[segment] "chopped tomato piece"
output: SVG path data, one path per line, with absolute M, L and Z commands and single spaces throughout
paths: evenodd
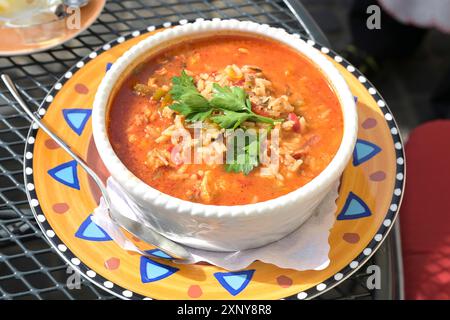
M 292 126 L 293 131 L 298 132 L 300 132 L 301 128 L 300 122 L 298 116 L 294 113 L 289 113 L 288 116 L 288 120 L 293 121 L 294 123 L 293 128 Z

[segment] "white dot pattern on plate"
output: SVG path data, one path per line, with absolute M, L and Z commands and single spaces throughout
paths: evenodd
M 67 247 L 63 244 L 59 244 L 58 246 L 58 250 L 62 251 L 60 252 L 65 252 L 67 249 Z
M 343 279 L 343 274 L 341 273 L 337 273 L 334 275 L 334 279 L 337 281 L 341 281 L 339 280 Z
M 350 268 L 354 269 L 359 265 L 358 261 L 352 261 L 350 264 Z
M 398 181 L 399 180 L 403 180 L 403 174 L 402 173 L 398 173 L 396 177 Z
M 398 208 L 397 204 L 393 204 L 390 206 L 390 210 L 392 211 L 396 211 Z
M 106 288 L 110 289 L 114 287 L 114 284 L 110 281 L 106 281 L 103 283 Z
M 390 219 L 386 219 L 385 221 L 384 219 L 383 225 L 387 227 L 389 227 L 391 224 L 391 220 Z
M 35 186 L 34 188 L 34 184 L 30 183 L 27 184 L 27 189 L 30 191 L 34 190 Z
M 37 215 L 37 220 L 40 222 L 44 222 L 46 219 L 44 215 Z
M 77 266 L 82 262 L 77 258 L 72 258 L 71 261 L 71 263 L 75 265 L 76 266 Z
M 368 89 L 368 91 L 371 95 L 375 95 L 376 93 L 376 89 L 372 87 Z
M 31 175 L 33 172 L 32 168 L 28 167 L 25 169 L 25 173 L 28 175 Z
M 84 62 L 83 61 L 79 61 L 76 65 L 76 67 L 80 69 L 81 68 L 84 66 Z M 56 89 L 56 86 L 55 87 Z
M 394 194 L 397 196 L 400 196 L 402 192 L 401 189 L 398 188 L 394 190 Z
M 47 229 L 46 234 L 48 237 L 52 238 L 56 235 L 55 234 L 53 230 L 48 230 Z
M 131 298 L 133 294 L 131 291 L 127 290 L 126 290 L 122 292 L 122 294 L 124 297 Z
M 306 292 L 301 292 L 297 294 L 297 298 L 301 300 L 304 300 L 308 296 Z
M 367 256 L 368 256 L 372 253 L 372 249 L 370 248 L 366 248 L 363 250 L 363 254 Z
M 52 95 L 48 95 L 46 98 L 46 102 L 50 102 L 49 103 L 53 101 L 53 96 Z
M 322 291 L 326 288 L 326 284 L 322 283 L 321 283 L 317 285 L 316 288 L 318 291 Z
M 348 71 L 353 73 L 354 71 L 355 73 L 355 67 L 351 65 L 348 65 L 347 68 Z
M 382 100 L 378 100 L 377 103 L 379 107 L 385 107 L 386 105 L 384 101 Z
M 26 152 L 25 156 L 27 160 L 28 159 L 32 159 L 33 158 L 33 154 L 30 152 Z
M 90 278 L 94 278 L 96 276 L 96 272 L 92 270 L 88 270 L 86 273 Z
M 374 238 L 376 242 L 377 241 L 378 242 L 382 240 L 382 235 L 380 234 L 376 234 Z

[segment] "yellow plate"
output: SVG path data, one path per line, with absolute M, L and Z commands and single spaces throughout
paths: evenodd
M 123 250 L 90 220 L 90 215 L 96 206 L 99 195 L 82 169 L 76 166 L 72 159 L 34 124 L 30 130 L 25 152 L 25 178 L 30 204 L 43 233 L 64 259 L 88 279 L 106 290 L 122 298 L 192 299 L 263 299 L 297 298 L 302 299 L 315 297 L 343 281 L 367 261 L 383 241 L 394 222 L 402 198 L 404 179 L 404 156 L 399 132 L 392 115 L 383 100 L 368 80 L 351 65 L 329 49 L 307 41 L 328 56 L 342 73 L 358 100 L 359 126 L 358 142 L 354 154 L 343 175 L 337 204 L 336 221 L 330 233 L 330 264 L 325 270 L 301 272 L 289 269 L 284 269 L 257 261 L 241 272 L 227 272 L 217 267 L 205 264 L 177 265 L 164 258 L 160 251 L 153 251 L 154 259 L 146 258 Z M 95 93 L 103 76 L 112 63 L 134 44 L 151 35 L 156 28 L 150 26 L 147 33 L 137 31 L 107 44 L 78 63 L 60 79 L 46 98 L 39 112 L 55 132 L 63 138 L 98 171 L 108 175 L 96 153 L 93 142 L 90 115 Z M 151 246 L 133 239 L 140 248 L 151 250 Z

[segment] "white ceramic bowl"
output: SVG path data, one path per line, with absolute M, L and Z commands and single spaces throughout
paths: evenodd
M 309 218 L 315 207 L 322 201 L 334 182 L 339 179 L 352 154 L 357 134 L 357 115 L 354 99 L 346 83 L 335 67 L 321 53 L 298 38 L 281 29 L 246 21 L 228 20 L 214 20 L 191 23 L 165 30 L 145 39 L 133 47 L 115 62 L 102 81 L 96 95 L 93 110 L 93 134 L 98 151 L 109 172 L 145 212 L 147 221 L 160 233 L 175 241 L 196 248 L 220 251 L 234 251 L 258 247 L 277 240 L 296 229 Z M 107 135 L 106 116 L 111 94 L 118 81 L 124 77 L 124 73 L 144 57 L 171 44 L 196 37 L 213 35 L 219 32 L 232 33 L 242 33 L 267 37 L 288 45 L 311 60 L 325 75 L 334 89 L 341 103 L 344 121 L 344 131 L 341 145 L 332 161 L 319 175 L 306 185 L 288 194 L 272 200 L 254 204 L 234 206 L 217 206 L 200 204 L 186 201 L 165 194 L 147 185 L 128 170 L 114 152 Z

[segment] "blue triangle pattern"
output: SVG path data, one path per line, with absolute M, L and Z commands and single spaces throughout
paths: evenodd
M 168 265 L 162 264 L 142 255 L 140 262 L 140 269 L 141 281 L 144 283 L 154 282 L 166 278 L 180 270 L 179 269 Z
M 358 139 L 355 148 L 353 152 L 353 166 L 357 166 L 370 159 L 380 152 L 381 148 L 374 144 L 370 142 L 364 140 Z
M 106 72 L 109 71 L 113 64 L 114 63 L 107 63 L 106 66 Z
M 337 217 L 337 220 L 347 220 L 363 218 L 371 215 L 371 211 L 365 202 L 360 198 L 356 195 L 354 193 L 350 192 L 347 198 L 343 208 Z
M 48 174 L 53 178 L 59 182 L 65 185 L 75 189 L 80 190 L 80 187 L 77 172 L 77 162 L 74 160 L 62 164 L 48 171 Z
M 172 259 L 172 257 L 164 252 L 158 249 L 152 249 L 145 252 L 157 258 L 170 259 Z
M 71 129 L 80 136 L 82 133 L 84 129 L 86 124 L 90 117 L 92 113 L 92 109 L 63 109 L 63 115 L 65 120 Z
M 86 240 L 93 241 L 109 241 L 113 239 L 101 228 L 92 221 L 92 215 L 89 215 L 81 225 L 75 234 L 76 237 Z
M 250 281 L 254 274 L 255 270 L 242 270 L 244 271 L 232 272 L 218 272 L 214 274 L 214 275 L 219 282 L 231 295 L 235 296 L 244 290 Z

